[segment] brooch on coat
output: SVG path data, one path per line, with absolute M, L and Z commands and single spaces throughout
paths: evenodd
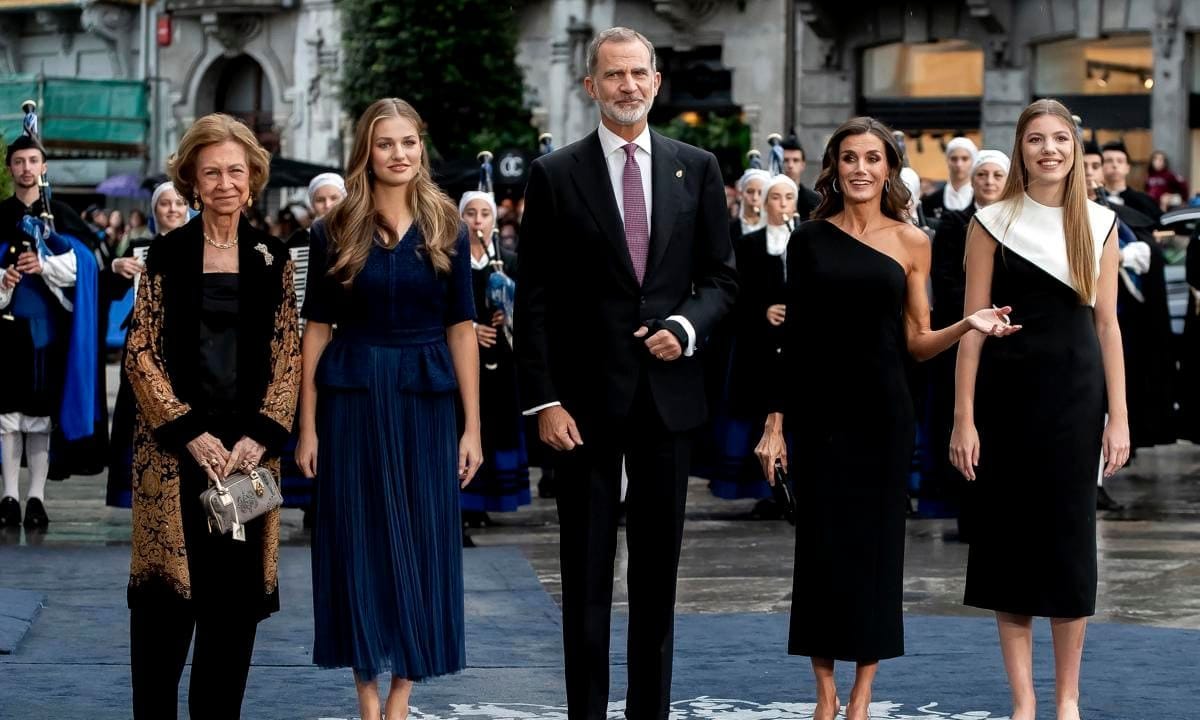
M 273 264 L 274 257 L 269 251 L 267 246 L 263 243 L 260 243 L 255 246 L 255 250 L 261 253 L 264 259 L 264 263 L 267 267 Z

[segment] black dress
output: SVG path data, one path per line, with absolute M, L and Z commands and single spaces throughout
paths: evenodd
M 930 461 L 930 471 L 927 477 L 923 476 L 921 486 L 922 499 L 940 496 L 951 500 L 957 507 L 959 540 L 969 542 L 970 526 L 969 510 L 970 485 L 949 461 L 947 451 L 953 427 L 956 361 L 956 346 L 948 349 L 926 363 L 929 383 L 928 404 Z M 963 317 L 965 286 L 964 256 L 967 231 L 977 209 L 973 204 L 969 209 L 944 213 L 933 241 L 930 278 L 932 294 L 931 328 L 937 330 L 953 325 Z
M 767 412 L 769 395 L 777 391 L 776 380 L 771 370 L 776 367 L 783 346 L 784 332 L 782 326 L 771 326 L 766 316 L 768 306 L 784 303 L 786 299 L 784 257 L 768 253 L 768 229 L 764 227 L 740 237 L 734 244 L 735 257 L 742 284 L 734 309 L 725 322 L 728 331 L 727 366 L 723 391 L 718 402 L 713 404 L 710 442 L 704 444 L 709 457 L 703 471 L 713 495 L 724 499 L 769 498 L 771 493 L 754 453 Z
M 1000 340 L 986 340 L 980 358 L 975 390 L 975 422 L 981 440 L 975 492 L 977 503 L 968 562 L 965 604 L 1017 615 L 1074 618 L 1094 615 L 1097 582 L 1096 501 L 1106 400 L 1103 364 L 1092 305 L 1082 304 L 1070 281 L 1062 225 L 1062 209 L 1043 206 L 1028 198 L 1011 224 L 1007 202 L 989 206 L 975 214 L 981 226 L 996 240 L 991 292 L 993 304 L 1012 307 L 1011 322 L 1023 325 L 1022 331 Z M 1097 260 L 1115 219 L 1112 212 L 1089 202 L 1089 213 Z
M 236 541 L 230 536 L 210 533 L 201 503 L 195 500 L 209 485 L 207 478 L 196 466 L 185 462 L 181 480 L 181 511 L 196 613 L 218 613 L 226 602 L 235 602 L 260 619 L 278 610 L 278 593 L 263 598 L 263 517 L 245 524 L 246 541 Z M 196 366 L 198 385 L 205 401 L 192 404 L 208 417 L 210 430 L 226 448 L 231 448 L 242 438 L 231 410 L 237 406 L 238 370 L 238 318 L 240 276 L 236 273 L 204 273 L 202 279 L 198 355 Z
M 461 492 L 462 510 L 472 512 L 511 512 L 531 502 L 529 483 L 529 465 L 524 434 L 524 421 L 517 393 L 516 369 L 511 345 L 502 328 L 496 328 L 498 332 L 497 342 L 490 348 L 479 347 L 481 425 L 487 428 L 482 437 L 484 462 L 472 482 Z M 488 285 L 495 268 L 490 264 L 480 269 L 471 267 L 476 321 L 490 325 L 495 310 L 488 301 Z M 504 273 L 516 281 L 517 258 L 514 254 L 497 248 L 501 258 Z
M 119 374 L 118 389 L 112 416 L 106 488 L 106 506 L 132 508 L 132 463 L 134 427 L 136 412 L 136 401 L 126 375 L 122 370 Z M 120 286 L 128 290 L 133 290 L 133 280 L 123 278 L 110 271 L 110 286 L 115 292 Z M 122 257 L 134 257 L 136 249 L 149 246 L 152 241 L 138 240 L 128 246 Z M 127 330 L 132 314 L 132 300 L 130 300 L 130 311 L 121 324 L 122 334 Z M 124 367 L 124 350 L 122 347 L 122 361 L 119 367 Z M 162 237 L 161 233 L 154 238 Z
M 791 474 L 796 482 L 798 511 L 789 654 L 867 662 L 903 655 L 902 582 L 905 537 L 906 489 L 916 426 L 906 378 L 907 345 L 904 321 L 907 276 L 899 262 L 821 219 L 802 224 L 788 243 L 787 307 L 810 309 L 799 323 L 788 317 L 783 365 L 776 377 L 786 377 L 785 427 L 792 435 Z

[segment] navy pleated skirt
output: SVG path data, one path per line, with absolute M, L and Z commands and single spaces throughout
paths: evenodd
M 312 557 L 315 628 L 313 663 L 323 667 L 350 667 L 362 680 L 387 672 L 415 681 L 460 671 L 465 665 L 461 532 L 457 470 L 458 447 L 454 390 L 415 388 L 409 383 L 412 347 L 359 347 L 355 363 L 367 377 L 364 388 L 318 386 L 318 476 Z

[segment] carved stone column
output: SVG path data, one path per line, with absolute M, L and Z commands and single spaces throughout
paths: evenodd
M 1182 0 L 1156 0 L 1156 22 L 1152 32 L 1153 64 L 1153 84 L 1151 102 L 1152 147 L 1166 153 L 1174 168 L 1189 168 L 1191 164 L 1190 154 L 1188 104 L 1185 99 L 1189 97 L 1191 73 L 1184 31 L 1180 18 Z
M 138 15 L 127 6 L 93 2 L 83 6 L 81 17 L 81 25 L 85 31 L 102 39 L 108 47 L 117 77 L 124 78 L 134 77 L 132 70 L 132 55 L 135 41 Z

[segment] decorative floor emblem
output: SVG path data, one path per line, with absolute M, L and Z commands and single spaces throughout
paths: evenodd
M 759 703 L 741 700 L 703 697 L 672 702 L 670 720 L 812 720 L 815 703 L 799 703 L 781 702 Z M 515 703 L 501 704 L 477 703 L 473 704 L 452 704 L 448 710 L 439 712 L 425 711 L 417 707 L 410 708 L 410 717 L 417 720 L 567 720 L 566 707 Z M 1007 716 L 995 715 L 988 711 L 954 711 L 935 702 L 910 707 L 902 703 L 884 701 L 871 703 L 870 720 L 1009 720 Z M 624 702 L 610 703 L 607 714 L 608 720 L 624 720 Z M 321 718 L 318 720 L 344 720 L 339 718 Z

